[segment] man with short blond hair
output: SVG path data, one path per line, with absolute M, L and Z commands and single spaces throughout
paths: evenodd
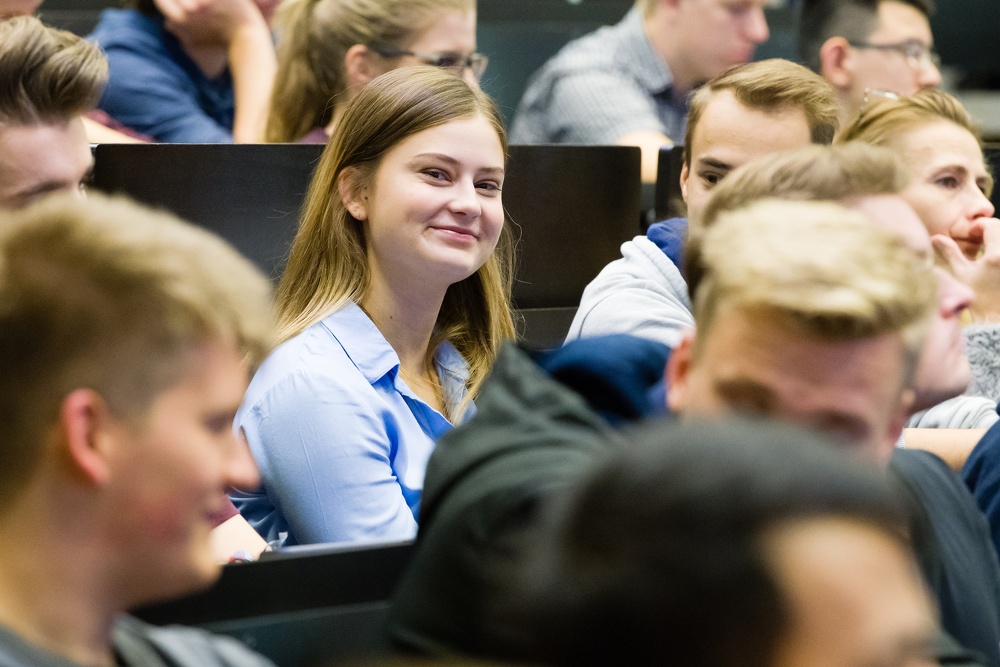
M 253 487 L 259 476 L 248 450 L 231 427 L 248 380 L 248 364 L 259 364 L 271 346 L 270 282 L 221 239 L 176 219 L 126 202 L 95 196 L 83 203 L 60 196 L 0 217 L 0 405 L 4 423 L 0 481 L 0 665 L 112 665 L 182 667 L 264 666 L 271 663 L 235 642 L 192 630 L 150 627 L 123 613 L 130 608 L 206 588 L 221 573 L 209 536 L 230 486 Z
M 713 189 L 730 171 L 762 155 L 809 145 L 831 143 L 838 127 L 838 108 L 833 89 L 821 77 L 801 66 L 779 58 L 738 66 L 704 85 L 692 97 L 680 183 L 690 216 L 696 216 L 708 200 Z M 568 334 L 569 339 L 616 333 L 638 335 L 670 345 L 676 344 L 682 329 L 693 325 L 684 275 L 681 270 L 681 252 L 688 222 L 686 218 L 675 218 L 653 224 L 646 233 L 622 245 L 622 258 L 610 263 L 586 288 Z

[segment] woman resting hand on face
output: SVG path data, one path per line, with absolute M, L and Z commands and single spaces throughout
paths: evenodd
M 372 81 L 348 106 L 322 156 L 310 187 L 287 267 L 278 288 L 279 345 L 255 374 L 236 419 L 261 469 L 262 489 L 232 496 L 243 514 L 268 541 L 284 538 L 284 543 L 357 542 L 410 538 L 415 534 L 425 466 L 437 438 L 474 412 L 473 399 L 502 342 L 515 334 L 509 303 L 512 244 L 505 229 L 501 193 L 505 166 L 506 136 L 497 107 L 482 91 L 444 70 L 423 66 L 397 69 Z
M 902 195 L 918 214 L 930 234 L 939 259 L 955 277 L 973 289 L 975 296 L 967 314 L 973 323 L 965 329 L 966 349 L 974 376 L 967 393 L 1000 400 L 1000 222 L 994 216 L 994 207 L 989 198 L 994 182 L 983 156 L 978 128 L 960 102 L 952 96 L 938 90 L 923 90 L 908 98 L 882 100 L 865 109 L 836 139 L 840 143 L 854 140 L 887 147 L 897 152 L 909 169 L 910 181 Z

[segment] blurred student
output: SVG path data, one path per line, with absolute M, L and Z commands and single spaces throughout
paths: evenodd
M 128 608 L 197 591 L 211 584 L 221 572 L 210 545 L 212 518 L 226 503 L 226 489 L 232 485 L 253 485 L 258 477 L 252 459 L 230 426 L 247 381 L 248 364 L 258 363 L 270 346 L 272 331 L 268 280 L 219 238 L 168 216 L 122 201 L 93 196 L 85 203 L 57 197 L 0 218 L 0 412 L 4 415 L 4 442 L 0 479 L 0 663 L 5 665 L 260 666 L 271 664 L 233 640 L 213 637 L 203 631 L 149 626 L 125 614 Z
M 933 0 L 803 0 L 798 29 L 798 45 L 801 62 L 828 80 L 836 90 L 841 112 L 841 125 L 847 125 L 864 105 L 866 98 L 884 92 L 907 97 L 921 90 L 938 86 L 941 82 L 940 61 L 934 49 L 930 18 L 934 10 Z
M 349 104 L 321 158 L 306 199 L 303 215 L 277 295 L 280 344 L 255 374 L 236 419 L 261 469 L 263 484 L 256 492 L 233 495 L 239 510 L 268 541 L 283 540 L 285 544 L 324 542 L 365 542 L 413 537 L 416 530 L 426 464 L 437 438 L 476 411 L 473 402 L 502 342 L 515 336 L 510 306 L 511 248 L 501 198 L 505 170 L 506 136 L 497 106 L 480 89 L 443 70 L 426 66 L 393 70 L 367 85 Z
M 98 106 L 115 121 L 156 141 L 170 143 L 252 143 L 262 141 L 269 97 L 277 64 L 269 24 L 279 0 L 134 0 L 132 9 L 105 9 L 90 38 L 98 43 L 110 62 L 110 80 Z
M 633 7 L 617 25 L 607 26 L 567 44 L 532 76 L 518 107 L 511 132 L 514 143 L 618 144 L 639 146 L 642 153 L 642 180 L 655 182 L 659 149 L 679 141 L 684 136 L 688 96 L 695 88 L 736 65 L 751 61 L 755 48 L 770 36 L 764 9 L 766 0 L 744 0 L 735 4 L 729 0 L 636 0 Z
M 271 99 L 265 139 L 270 142 L 293 142 L 325 143 L 343 115 L 346 105 L 362 87 L 379 75 L 397 67 L 426 64 L 446 69 L 475 86 L 486 68 L 487 58 L 476 52 L 476 0 L 286 0 L 279 10 L 275 23 L 278 34 L 278 71 Z
M 542 524 L 520 579 L 523 594 L 510 596 L 517 628 L 533 644 L 528 656 L 543 665 L 684 665 L 688 667 L 814 667 L 821 665 L 889 665 L 907 667 L 938 665 L 932 654 L 935 620 L 931 601 L 901 530 L 906 516 L 879 472 L 849 459 L 812 434 L 769 422 L 657 424 L 627 434 L 628 445 L 569 490 Z

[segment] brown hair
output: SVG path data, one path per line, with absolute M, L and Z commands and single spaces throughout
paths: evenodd
M 0 122 L 27 125 L 63 123 L 94 108 L 107 82 L 108 74 L 108 63 L 98 46 L 70 32 L 47 27 L 34 17 L 24 16 L 0 22 Z
M 278 12 L 276 26 L 280 36 L 277 50 L 278 68 L 270 104 L 265 140 L 269 142 L 288 142 L 297 140 L 316 128 L 327 126 L 333 117 L 338 97 L 344 94 L 347 86 L 344 64 L 347 49 L 356 44 L 404 48 L 422 32 L 429 28 L 440 14 L 450 9 L 475 12 L 476 0 L 285 0 Z
M 685 163 L 690 167 L 692 138 L 701 116 L 715 94 L 727 90 L 742 104 L 750 108 L 770 111 L 792 108 L 800 109 L 806 117 L 813 143 L 828 144 L 832 142 L 839 124 L 839 107 L 834 89 L 823 78 L 801 66 L 783 59 L 771 59 L 735 66 L 700 88 L 691 96 L 685 139 Z
M 355 170 L 361 187 L 371 182 L 383 156 L 400 142 L 417 133 L 453 120 L 483 115 L 492 124 L 506 154 L 507 140 L 500 112 L 488 95 L 449 73 L 432 67 L 414 67 L 389 71 L 366 86 L 350 104 L 324 150 L 306 198 L 303 214 L 277 294 L 280 340 L 288 340 L 349 302 L 360 302 L 368 289 L 369 274 L 363 225 L 349 214 L 338 192 L 338 183 L 345 170 Z M 471 401 L 494 360 L 501 342 L 515 336 L 510 304 L 514 240 L 505 224 L 497 248 L 475 274 L 449 287 L 439 314 L 429 350 L 430 354 L 444 340 L 450 341 L 470 365 L 469 393 L 459 412 Z
M 0 216 L 0 418 L 4 430 L 0 469 L 0 505 L 9 501 L 29 478 L 42 452 L 42 439 L 56 419 L 63 399 L 74 389 L 85 387 L 98 392 L 116 414 L 124 418 L 140 417 L 157 395 L 181 378 L 194 345 L 222 339 L 241 348 L 250 364 L 259 363 L 270 349 L 273 333 L 269 280 L 220 238 L 163 212 L 155 212 L 123 199 L 112 199 L 94 194 L 85 202 L 56 196 L 25 209 Z

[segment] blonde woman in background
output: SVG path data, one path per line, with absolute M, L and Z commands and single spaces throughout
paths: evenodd
M 324 143 L 341 117 L 346 104 L 368 83 L 379 75 L 399 67 L 422 64 L 437 66 L 455 73 L 471 85 L 476 85 L 487 64 L 486 57 L 476 52 L 476 0 L 286 0 L 279 11 L 276 23 L 279 36 L 277 77 L 270 105 L 266 141 Z
M 509 301 L 511 250 L 501 199 L 507 142 L 497 105 L 477 87 L 434 67 L 415 67 L 390 71 L 367 86 L 347 106 L 321 158 L 306 199 L 304 212 L 277 295 L 280 345 L 256 372 L 236 419 L 262 472 L 263 488 L 232 496 L 244 517 L 268 540 L 284 539 L 284 543 L 359 542 L 414 537 L 426 465 L 437 438 L 474 412 L 473 400 L 503 341 L 515 336 Z
M 1000 221 L 994 218 L 994 207 L 989 198 L 993 187 L 993 178 L 983 156 L 978 127 L 957 98 L 938 90 L 923 90 L 910 97 L 899 97 L 880 91 L 868 91 L 868 100 L 858 117 L 838 135 L 838 143 L 855 140 L 892 149 L 901 156 L 909 171 L 910 182 L 901 194 L 918 214 L 930 234 L 936 251 L 956 277 L 973 289 L 976 296 L 968 311 L 972 324 L 965 327 L 965 344 L 973 375 L 967 394 L 984 396 L 992 400 L 1000 400 L 1000 325 L 995 324 L 1000 320 Z

